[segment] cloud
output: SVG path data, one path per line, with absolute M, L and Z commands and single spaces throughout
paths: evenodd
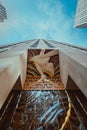
M 52 0 L 50 0 L 50 2 L 47 0 L 44 2 L 43 0 L 39 0 L 39 5 L 38 5 L 41 11 L 42 8 L 42 13 L 45 15 L 46 19 L 42 19 L 42 23 L 44 21 L 46 22 L 44 22 L 46 27 L 48 28 L 44 30 L 42 30 L 43 34 L 42 32 L 42 38 L 43 36 L 47 38 L 49 36 L 50 39 L 59 40 L 57 41 L 72 43 L 70 44 L 85 45 L 87 46 L 86 43 L 86 35 L 82 30 L 73 28 L 74 22 L 74 15 L 76 14 L 69 15 L 64 12 L 66 10 L 67 10 L 63 4 L 60 0 L 55 0 L 55 2 Z
M 86 36 L 85 36 L 83 31 L 76 29 L 73 28 L 74 20 L 74 14 L 70 15 L 66 14 L 65 11 L 67 9 L 61 1 L 62 0 L 50 0 L 50 3 L 49 0 L 37 0 L 37 2 L 33 1 L 34 0 L 29 0 L 29 9 L 28 11 L 27 9 L 27 13 L 23 14 L 18 12 L 18 13 L 14 11 L 15 12 L 10 12 L 10 9 L 8 10 L 9 16 L 8 14 L 8 18 L 5 23 L 0 23 L 0 33 L 1 41 L 12 42 L 31 39 L 36 38 L 40 38 L 56 40 L 61 42 L 77 44 L 82 44 L 82 40 L 85 46 L 86 42 Z M 10 8 L 11 5 L 8 7 Z M 32 4 L 32 8 L 31 6 Z M 28 12 L 29 10 L 29 13 Z

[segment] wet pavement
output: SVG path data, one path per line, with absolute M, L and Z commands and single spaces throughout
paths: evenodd
M 87 101 L 84 96 L 83 98 L 84 100 L 83 104 L 82 104 L 79 102 L 80 106 L 77 103 L 79 100 L 78 98 L 78 101 L 74 98 L 75 96 L 75 91 L 71 93 L 69 90 L 68 94 L 65 90 L 61 90 L 55 91 L 56 90 L 42 91 L 24 91 L 24 90 L 17 93 L 17 91 L 14 91 L 14 94 L 10 104 L 9 105 L 0 122 L 0 130 L 87 130 L 86 122 L 87 106 L 86 107 Z M 80 93 L 77 93 L 76 95 L 80 95 Z M 83 109 L 82 111 L 82 106 L 83 105 Z M 82 116 L 85 114 L 85 117 Z M 85 112 L 84 114 L 84 110 L 85 108 Z M 82 101 L 82 98 L 81 99 Z M 80 111 L 79 109 L 80 108 Z

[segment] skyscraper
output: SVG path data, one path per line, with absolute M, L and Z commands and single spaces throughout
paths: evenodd
M 78 28 L 82 28 L 87 27 L 87 0 L 78 0 L 76 12 L 75 21 L 74 26 Z
M 5 8 L 1 3 L 0 1 L 0 22 L 4 22 L 4 19 L 7 19 L 6 9 Z
M 79 130 L 79 129 L 83 130 L 87 130 L 87 49 L 74 46 L 59 42 L 50 40 L 38 39 L 33 39 L 35 40 L 30 40 L 18 43 L 8 45 L 0 47 L 0 129 L 3 130 L 11 129 L 15 130 L 20 129 L 27 130 L 25 129 L 34 130 L 53 130 L 57 129 L 66 130 L 75 130 L 73 129 Z

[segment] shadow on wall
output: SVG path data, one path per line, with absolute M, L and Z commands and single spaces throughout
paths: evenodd
M 66 88 L 68 90 L 79 90 L 78 86 L 76 84 L 70 76 L 69 74 L 68 77 Z
M 14 85 L 13 90 L 22 90 L 22 86 L 21 79 L 21 75 L 20 75 L 17 80 L 15 84 Z
M 18 92 L 19 93 L 20 93 L 22 89 L 21 78 L 20 76 L 19 76 L 15 84 L 14 85 L 13 89 L 11 91 L 8 96 L 1 109 L 0 110 L 0 117 L 3 115 L 3 111 L 5 114 L 4 110 L 7 110 L 8 107 L 7 107 L 9 104 L 11 100 L 11 98 L 15 96 L 14 91 Z M 16 100 L 15 102 L 17 102 Z M 14 98 L 14 100 L 15 100 L 15 99 Z M 17 100 L 18 100 L 18 99 L 17 98 Z M 16 106 L 16 103 L 15 104 Z

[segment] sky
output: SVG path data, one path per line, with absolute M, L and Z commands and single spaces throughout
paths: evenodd
M 0 21 L 0 44 L 10 44 L 12 43 L 24 41 L 32 39 L 44 39 L 53 40 L 65 43 L 67 43 L 79 46 L 83 46 L 87 47 L 87 28 L 80 29 L 74 28 L 74 21 L 77 3 L 77 0 L 1 0 L 2 5 L 6 8 L 7 14 L 7 20 L 5 20 L 2 24 Z

